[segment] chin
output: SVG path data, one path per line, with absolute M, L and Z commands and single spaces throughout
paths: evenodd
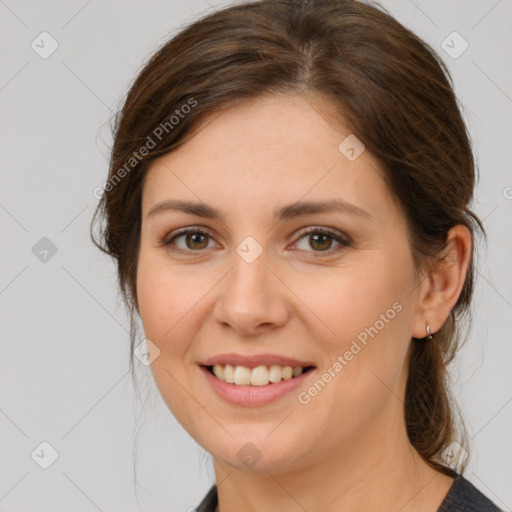
M 268 436 L 268 430 L 260 429 L 259 435 L 249 436 L 240 436 L 234 435 L 228 439 L 224 439 L 217 444 L 213 443 L 211 437 L 201 446 L 215 458 L 236 470 L 258 472 L 278 473 L 296 469 L 302 458 L 306 456 L 307 449 L 304 444 L 303 439 L 298 445 L 297 441 L 301 437 L 284 431 L 283 435 L 272 434 Z

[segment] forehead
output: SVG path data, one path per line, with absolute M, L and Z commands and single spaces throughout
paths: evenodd
M 157 202 L 173 197 L 213 203 L 223 210 L 235 209 L 239 211 L 250 202 L 267 209 L 301 199 L 318 200 L 340 197 L 378 215 L 380 210 L 388 209 L 393 201 L 384 182 L 378 161 L 367 150 L 351 162 L 340 149 L 340 144 L 351 134 L 350 129 L 332 115 L 333 109 L 329 104 L 296 95 L 277 95 L 251 100 L 206 117 L 199 126 L 193 137 L 176 150 L 153 162 L 146 177 L 143 198 L 143 215 Z

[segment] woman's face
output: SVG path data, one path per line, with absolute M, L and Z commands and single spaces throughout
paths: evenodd
M 347 455 L 381 440 L 402 421 L 408 346 L 418 324 L 418 281 L 414 271 L 405 221 L 379 173 L 378 163 L 341 124 L 334 126 L 326 104 L 292 95 L 261 98 L 229 109 L 208 119 L 196 135 L 180 148 L 152 163 L 143 190 L 141 241 L 137 280 L 138 303 L 145 335 L 161 351 L 150 367 L 166 405 L 192 437 L 217 459 L 240 469 L 284 471 L 314 463 L 334 454 Z M 291 379 L 287 367 L 302 368 L 303 373 Z M 216 377 L 205 367 L 218 363 Z M 177 202 L 167 208 L 154 206 L 170 201 Z

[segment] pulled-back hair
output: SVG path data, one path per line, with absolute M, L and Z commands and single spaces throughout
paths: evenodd
M 170 152 L 188 140 L 205 116 L 250 99 L 274 93 L 289 93 L 323 97 L 381 164 L 388 187 L 405 216 L 416 270 L 444 249 L 449 229 L 458 224 L 485 234 L 481 221 L 470 209 L 475 183 L 475 166 L 471 145 L 446 66 L 432 48 L 379 7 L 354 0 L 315 0 L 307 1 L 267 0 L 235 5 L 204 16 L 175 35 L 153 55 L 136 78 L 114 120 L 114 134 L 109 177 L 90 226 L 94 243 L 116 260 L 120 290 L 131 319 L 131 370 L 137 329 L 134 315 L 138 312 L 136 281 L 140 238 L 142 189 L 148 168 L 155 159 Z M 469 452 L 463 421 L 451 394 L 447 367 L 463 341 L 461 322 L 468 314 L 473 289 L 474 265 L 472 256 L 460 296 L 444 325 L 435 333 L 431 341 L 413 338 L 410 345 L 404 415 L 410 442 L 425 461 L 440 472 L 454 476 L 454 470 L 442 455 L 454 440 Z M 102 220 L 99 243 L 95 238 L 92 228 L 97 220 Z M 462 473 L 467 465 L 463 463 L 456 469 Z

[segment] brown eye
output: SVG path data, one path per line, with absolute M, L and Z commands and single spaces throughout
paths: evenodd
M 199 233 L 188 233 L 184 235 L 186 243 L 188 249 L 194 250 L 201 249 L 205 248 L 208 244 L 208 235 L 204 234 L 197 232 Z
M 309 242 L 311 247 L 319 250 L 320 251 L 328 250 L 332 243 L 332 237 L 326 234 L 320 233 L 316 233 L 309 236 Z
M 350 245 L 350 241 L 339 233 L 330 230 L 326 228 L 313 228 L 303 233 L 296 244 L 297 248 L 306 252 L 319 253 L 325 252 L 331 254 L 340 250 Z M 333 248 L 333 242 L 335 243 Z
M 189 229 L 183 230 L 172 236 L 161 244 L 168 247 L 177 252 L 187 253 L 201 251 L 207 248 L 210 241 L 212 241 L 212 237 L 207 232 L 197 229 Z

